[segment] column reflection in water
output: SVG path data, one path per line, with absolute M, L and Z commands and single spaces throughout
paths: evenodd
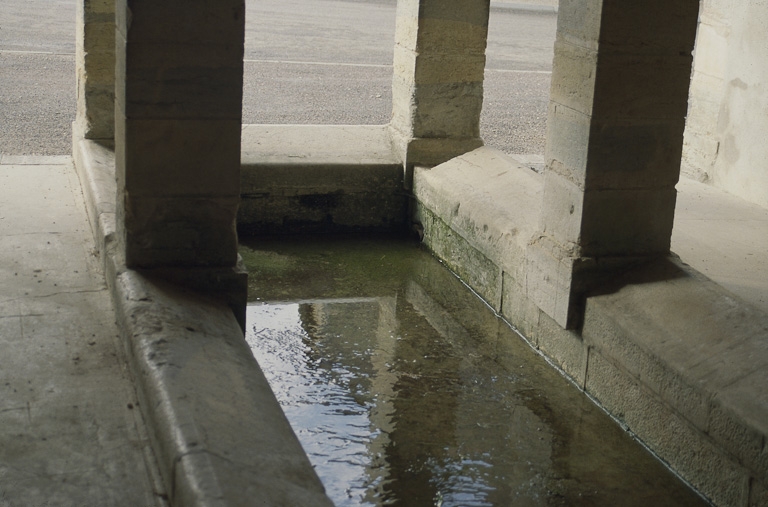
M 288 242 L 245 251 L 252 278 L 251 294 L 262 301 L 249 306 L 247 339 L 333 501 L 340 506 L 372 505 L 457 506 L 530 505 L 698 505 L 702 501 L 676 479 L 578 391 L 541 359 L 501 320 L 433 258 L 414 247 L 372 242 L 362 247 L 322 242 L 316 249 Z

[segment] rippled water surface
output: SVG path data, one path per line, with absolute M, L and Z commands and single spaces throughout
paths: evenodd
M 705 505 L 701 500 L 523 342 L 513 331 L 436 260 L 412 243 L 389 239 L 335 239 L 307 240 L 253 240 L 240 249 L 250 273 L 247 340 L 333 501 L 339 506 L 378 505 L 430 506 Z

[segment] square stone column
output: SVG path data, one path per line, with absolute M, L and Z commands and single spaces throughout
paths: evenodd
M 483 84 L 490 0 L 399 0 L 397 4 L 396 31 L 394 57 L 392 134 L 396 145 L 400 150 L 407 167 L 415 165 L 436 165 L 483 145 L 479 135 L 479 122 L 483 99 Z
M 114 98 L 115 76 L 115 0 L 78 0 L 77 11 L 76 61 L 77 97 L 77 113 L 74 127 L 76 138 L 99 140 L 112 140 L 114 136 Z
M 211 268 L 236 266 L 237 258 L 236 215 L 239 202 L 240 142 L 242 101 L 245 4 L 243 0 L 116 0 L 117 35 L 117 60 L 115 138 L 117 189 L 117 225 L 128 268 Z
M 695 0 L 650 0 L 643 2 L 624 0 L 560 0 L 548 122 L 545 182 L 539 234 L 529 248 L 527 291 L 538 306 L 565 328 L 578 325 L 584 291 L 629 265 L 669 253 L 679 171 L 699 2 Z

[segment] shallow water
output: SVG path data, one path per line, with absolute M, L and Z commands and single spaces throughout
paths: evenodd
M 704 501 L 682 483 L 531 349 L 521 338 L 433 257 L 412 243 L 390 239 L 328 239 L 305 241 L 295 239 L 247 241 L 241 250 L 250 274 L 247 340 L 332 500 L 339 506 L 411 505 L 415 506 L 706 505 Z

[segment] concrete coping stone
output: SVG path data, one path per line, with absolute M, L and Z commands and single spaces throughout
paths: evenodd
M 488 147 L 482 147 L 432 168 L 417 167 L 414 173 L 413 191 L 416 199 L 440 217 L 454 230 L 507 272 L 512 273 L 519 271 L 521 259 L 530 240 L 537 230 L 543 189 L 543 178 L 528 166 L 496 149 Z
M 352 167 L 373 166 L 402 166 L 402 161 L 394 148 L 389 125 L 252 125 L 243 125 L 241 139 L 241 165 L 246 172 L 250 167 L 269 166 L 337 167 L 344 166 Z
M 111 290 L 144 417 L 147 421 L 160 470 L 174 505 L 222 506 L 271 505 L 332 506 L 331 502 L 245 341 L 235 316 L 226 303 L 146 273 L 126 269 L 114 244 L 114 195 L 114 154 L 97 143 L 76 138 L 74 142 L 75 158 L 97 244 L 102 245 L 107 283 Z M 113 195 L 111 204 L 104 196 Z

